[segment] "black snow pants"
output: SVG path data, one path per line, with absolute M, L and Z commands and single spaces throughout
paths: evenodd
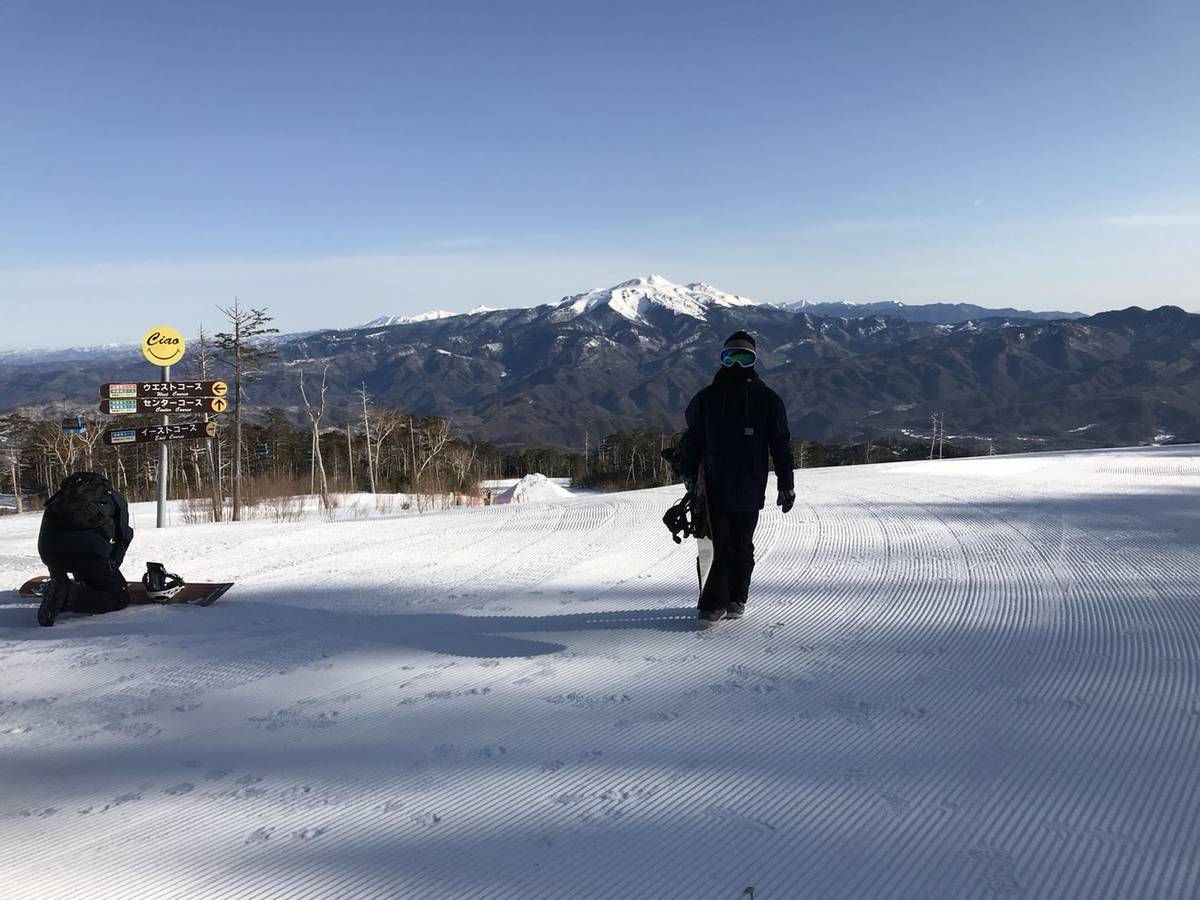
M 754 566 L 754 552 L 753 537 L 759 517 L 759 511 L 740 511 L 736 512 L 714 512 L 710 514 L 709 524 L 714 547 L 714 560 L 700 600 L 700 609 L 724 609 L 731 603 L 746 603 L 751 577 Z
M 88 554 L 58 554 L 44 560 L 49 570 L 51 579 L 64 579 L 68 573 L 73 575 L 76 582 L 72 589 L 68 609 L 73 612 L 92 614 L 111 612 L 125 608 L 130 602 L 126 581 L 117 565 L 111 560 Z

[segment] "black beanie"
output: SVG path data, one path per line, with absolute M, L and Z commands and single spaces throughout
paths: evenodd
M 723 348 L 733 348 L 746 349 L 756 351 L 756 345 L 754 337 L 746 331 L 739 330 L 728 337 L 723 344 Z

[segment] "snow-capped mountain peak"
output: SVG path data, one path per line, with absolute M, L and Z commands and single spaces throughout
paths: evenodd
M 355 327 L 358 329 L 377 328 L 433 321 L 452 317 L 466 315 L 470 316 L 479 315 L 495 311 L 493 308 L 481 305 L 474 308 L 465 313 L 442 310 L 433 310 L 414 315 L 382 316 Z
M 645 314 L 651 309 L 657 307 L 704 321 L 711 306 L 746 306 L 757 305 L 755 301 L 741 296 L 727 293 L 705 283 L 677 284 L 659 275 L 650 275 L 626 281 L 609 288 L 598 289 L 563 298 L 558 305 L 560 309 L 579 315 L 604 306 L 632 321 L 645 322 Z
M 370 328 L 375 328 L 437 320 L 459 315 L 459 313 L 443 310 L 432 310 L 421 314 L 402 316 L 387 315 L 378 317 L 357 327 L 361 329 Z

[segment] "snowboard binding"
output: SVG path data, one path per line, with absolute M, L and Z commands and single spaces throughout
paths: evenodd
M 185 582 L 180 576 L 167 572 L 163 563 L 147 562 L 147 571 L 142 577 L 142 583 L 146 590 L 147 595 L 151 600 L 167 601 L 184 588 Z
M 675 543 L 682 543 L 682 537 L 702 537 L 707 535 L 702 525 L 702 509 L 697 497 L 690 492 L 668 509 L 663 518 L 663 522 L 670 532 Z
M 675 543 L 682 543 L 682 537 L 707 537 L 707 532 L 704 499 L 697 487 L 689 484 L 686 495 L 667 510 L 662 520 L 670 532 Z M 682 477 L 681 454 L 677 448 L 669 447 L 662 451 L 661 456 L 668 464 L 675 477 Z

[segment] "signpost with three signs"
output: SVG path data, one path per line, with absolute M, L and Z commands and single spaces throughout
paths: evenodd
M 166 527 L 166 503 L 168 479 L 168 444 L 177 441 L 215 437 L 216 423 L 207 419 L 171 424 L 169 415 L 223 413 L 228 407 L 228 387 L 225 381 L 170 381 L 170 368 L 184 357 L 187 343 L 179 332 L 169 327 L 159 326 L 148 331 L 142 338 L 142 352 L 147 361 L 160 368 L 161 378 L 156 382 L 128 382 L 103 384 L 100 389 L 100 412 L 109 415 L 160 415 L 158 426 L 110 428 L 104 434 L 105 443 L 111 445 L 154 443 L 159 444 L 157 527 Z

